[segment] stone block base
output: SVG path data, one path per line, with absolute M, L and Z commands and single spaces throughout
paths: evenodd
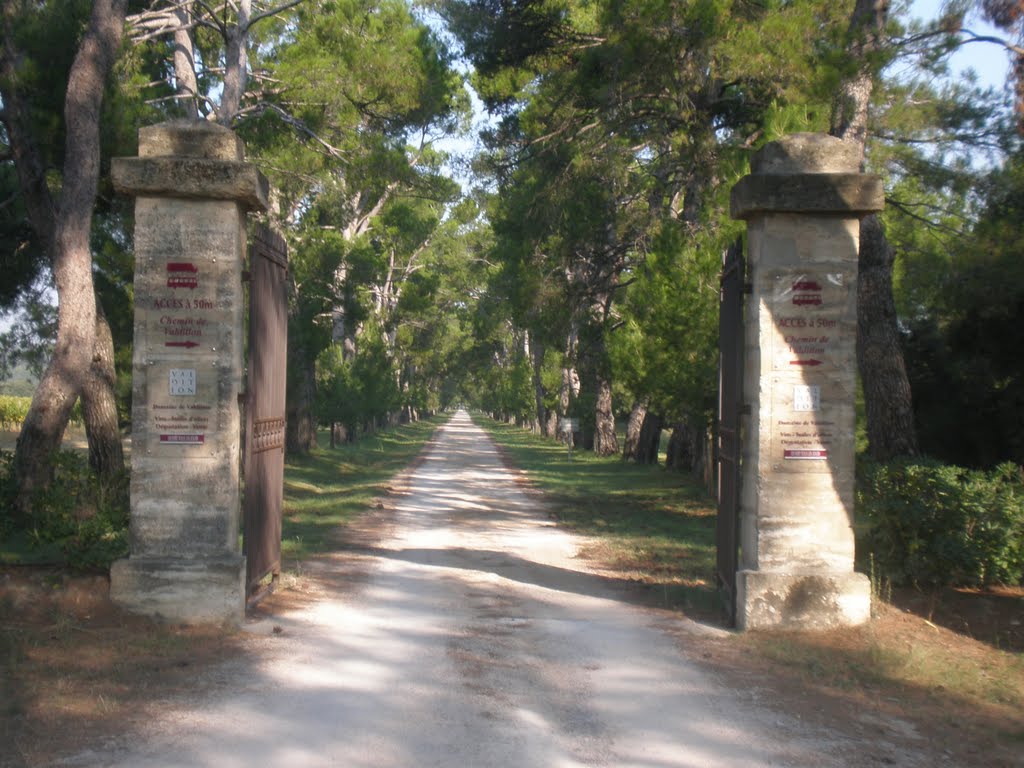
M 112 566 L 110 595 L 113 602 L 134 613 L 152 616 L 167 621 L 190 624 L 209 623 L 223 623 L 239 625 L 244 618 L 245 602 L 245 558 L 241 556 L 226 556 L 218 558 L 188 559 L 136 557 L 116 561 Z
M 744 570 L 737 573 L 737 628 L 741 630 L 770 629 L 827 629 L 836 627 L 860 625 L 870 620 L 871 598 L 870 581 L 865 575 L 852 572 L 845 573 L 815 572 L 794 573 Z

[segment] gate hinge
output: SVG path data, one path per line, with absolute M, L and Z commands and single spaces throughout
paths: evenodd
M 748 295 L 753 293 L 753 284 L 750 282 L 745 282 L 743 285 L 743 293 Z
M 747 416 L 751 415 L 752 409 L 750 404 L 743 404 L 740 408 L 741 415 Z
M 243 270 L 241 274 L 241 281 L 244 283 L 250 282 L 252 276 L 250 270 Z

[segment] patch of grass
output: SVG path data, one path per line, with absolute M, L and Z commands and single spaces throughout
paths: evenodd
M 500 445 L 513 465 L 526 472 L 532 482 L 543 492 L 559 522 L 594 541 L 582 554 L 648 587 L 652 598 L 670 607 L 717 616 L 720 610 L 714 576 L 716 506 L 700 485 L 687 476 L 656 466 L 644 466 L 622 461 L 619 457 L 602 458 L 585 451 L 574 451 L 570 459 L 565 446 L 522 429 L 475 415 L 474 420 Z
M 392 429 L 336 448 L 320 447 L 307 456 L 291 456 L 286 461 L 282 534 L 282 558 L 285 565 L 337 547 L 339 528 L 370 508 L 374 501 L 386 492 L 390 480 L 413 460 L 436 429 L 448 417 L 442 415 Z M 326 433 L 317 437 L 321 446 L 328 446 L 328 439 Z
M 735 638 L 744 653 L 770 660 L 809 686 L 825 689 L 849 691 L 876 702 L 896 702 L 912 708 L 918 715 L 969 723 L 990 729 L 994 738 L 1024 739 L 1024 658 L 1019 654 L 996 650 L 986 644 L 959 636 L 948 630 L 923 622 L 890 606 L 881 606 L 875 620 L 866 626 L 831 632 L 748 633 Z
M 109 602 L 105 575 L 71 575 L 63 568 L 0 566 L 0 766 L 9 753 L 18 765 L 53 765 L 57 758 L 95 743 L 97 738 L 136 727 L 165 697 L 197 694 L 224 684 L 218 680 L 205 680 L 200 672 L 212 664 L 244 653 L 246 635 L 218 626 L 182 627 L 122 613 Z M 342 527 L 368 509 L 385 492 L 394 475 L 409 465 L 444 417 L 391 430 L 336 449 L 322 448 L 307 457 L 289 457 L 285 474 L 284 565 L 335 548 Z M 302 579 L 286 573 L 284 583 Z
M 814 701 L 837 702 L 844 712 L 861 708 L 897 718 L 911 718 L 930 733 L 952 734 L 951 749 L 967 733 L 974 748 L 981 742 L 998 749 L 1000 756 L 1014 752 L 1024 739 L 1024 656 L 957 633 L 878 600 L 876 619 L 867 626 L 820 632 L 755 632 L 728 636 L 715 651 L 726 659 L 722 674 L 741 674 L 741 685 L 750 685 L 744 674 L 770 677 L 769 687 L 791 693 L 796 706 L 813 690 L 820 694 Z M 700 486 L 675 473 L 660 468 L 631 465 L 618 458 L 602 459 L 578 450 L 569 461 L 565 446 L 510 426 L 474 416 L 510 458 L 543 491 L 559 521 L 596 541 L 588 554 L 622 574 L 650 585 L 653 598 L 663 591 L 666 604 L 709 619 L 719 609 L 713 578 L 715 555 L 715 506 Z M 1013 765 L 1000 758 L 992 765 Z
M 31 565 L 60 564 L 79 571 L 106 571 L 112 561 L 128 554 L 128 524 L 129 504 L 127 472 L 113 478 L 98 478 L 90 469 L 85 453 L 62 449 L 53 455 L 53 479 L 47 487 L 39 489 L 32 497 L 31 511 L 27 522 L 6 515 L 14 495 L 13 455 L 0 449 L 0 564 Z

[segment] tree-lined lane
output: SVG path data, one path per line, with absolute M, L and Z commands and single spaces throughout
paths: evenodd
M 843 732 L 805 725 L 796 717 L 750 704 L 750 696 L 726 689 L 684 657 L 677 636 L 657 627 L 665 618 L 628 604 L 610 582 L 587 572 L 574 557 L 582 542 L 556 527 L 504 466 L 486 435 L 461 412 L 443 429 L 393 502 L 393 527 L 379 545 L 335 559 L 333 568 L 357 568 L 363 578 L 350 590 L 273 620 L 283 631 L 275 635 L 265 620 L 249 628 L 269 638 L 254 669 L 239 663 L 217 670 L 220 693 L 209 700 L 186 703 L 152 725 L 139 746 L 115 755 L 85 757 L 73 765 L 170 766 L 355 766 L 361 768 L 409 766 L 510 766 L 522 767 L 629 766 L 689 768 L 700 766 L 850 766 L 874 764 Z M 926 765 L 910 755 L 899 754 L 900 765 Z

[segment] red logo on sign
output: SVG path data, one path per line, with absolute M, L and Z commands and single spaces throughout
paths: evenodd
M 198 274 L 198 267 L 190 262 L 167 262 L 167 287 L 172 288 L 184 288 L 195 289 L 198 284 L 197 277 L 194 276 Z
M 797 280 L 792 285 L 793 294 L 792 301 L 793 305 L 798 306 L 817 306 L 822 304 L 822 300 L 821 296 L 822 286 L 817 282 L 813 280 Z

